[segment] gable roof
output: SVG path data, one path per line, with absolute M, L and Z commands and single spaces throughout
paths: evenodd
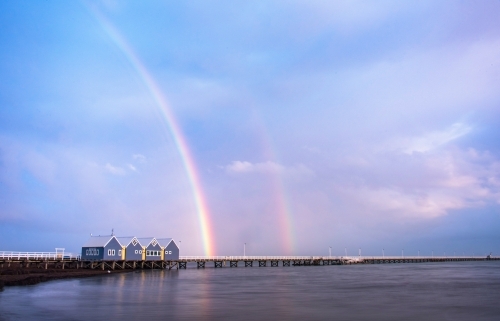
M 141 246 L 145 247 L 149 246 L 149 244 L 156 238 L 152 237 L 144 237 L 140 238 L 136 238 L 139 242 L 141 245 Z
M 173 239 L 171 238 L 160 238 L 156 239 L 160 246 L 160 247 L 164 248 L 168 246 L 169 243 L 173 241 Z
M 145 237 L 139 238 L 130 236 L 128 237 L 117 237 L 113 235 L 109 235 L 105 236 L 91 236 L 89 240 L 82 247 L 105 247 L 114 237 L 120 245 L 126 247 L 135 239 L 143 247 L 147 247 L 155 241 L 163 248 L 167 247 L 171 242 L 176 242 L 171 238 L 163 238 Z
M 105 247 L 113 238 L 116 239 L 116 237 L 111 235 L 106 235 L 108 236 L 91 236 L 88 240 L 82 247 Z
M 136 238 L 131 236 L 129 237 L 116 237 L 116 238 L 121 245 L 125 247 L 126 247 Z

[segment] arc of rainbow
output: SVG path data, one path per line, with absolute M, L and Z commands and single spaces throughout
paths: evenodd
M 287 194 L 286 188 L 284 185 L 283 180 L 280 173 L 275 173 L 273 179 L 276 208 L 278 209 L 281 222 L 282 230 L 284 234 L 285 240 L 285 250 L 288 255 L 292 255 L 295 248 L 294 243 L 294 239 L 293 214 Z
M 271 182 L 273 190 L 273 198 L 275 207 L 278 212 L 278 217 L 280 221 L 280 229 L 282 234 L 283 240 L 284 251 L 291 255 L 294 254 L 295 245 L 294 240 L 293 212 L 287 195 L 287 191 L 282 178 L 282 173 L 276 172 L 278 173 L 271 173 Z M 262 143 L 264 155 L 270 161 L 276 160 L 278 159 L 276 151 L 272 148 L 273 144 L 269 133 L 260 114 L 255 109 L 253 115 L 256 119 L 257 125 L 259 128 L 259 132 Z
M 213 255 L 214 250 L 212 233 L 209 221 L 209 211 L 195 164 L 187 143 L 166 99 L 163 95 L 161 90 L 150 73 L 121 34 L 99 11 L 89 6 L 87 6 L 97 19 L 106 32 L 127 58 L 142 80 L 160 109 L 166 121 L 169 130 L 172 136 L 185 168 L 188 179 L 192 188 L 204 245 L 204 250 L 206 255 Z

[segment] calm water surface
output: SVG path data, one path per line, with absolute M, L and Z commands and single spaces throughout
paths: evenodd
M 87 320 L 91 319 L 108 320 L 224 320 L 228 319 L 239 320 L 500 320 L 500 262 L 470 262 L 373 265 L 247 268 L 195 269 L 164 271 L 148 271 L 70 280 L 53 281 L 32 286 L 18 287 L 9 287 L 0 292 L 0 320 Z

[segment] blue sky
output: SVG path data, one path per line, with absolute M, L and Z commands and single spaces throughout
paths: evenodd
M 0 250 L 47 251 L 60 246 L 76 252 L 90 234 L 109 234 L 113 227 L 118 235 L 161 236 L 182 240 L 183 255 L 203 255 L 203 244 L 192 191 L 181 158 L 157 104 L 131 62 L 101 22 L 107 20 L 128 43 L 166 97 L 193 154 L 210 211 L 217 255 L 240 254 L 246 241 L 248 254 L 329 254 L 342 255 L 345 251 L 369 255 L 411 253 L 500 253 L 500 90 L 500 1 L 459 1 L 348 1 L 234 1 L 147 2 L 111 1 L 13 1 L 0 3 Z

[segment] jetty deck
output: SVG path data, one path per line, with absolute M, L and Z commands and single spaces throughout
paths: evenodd
M 362 256 L 351 257 L 347 256 L 180 256 L 178 260 L 136 260 L 132 261 L 118 260 L 82 260 L 80 256 L 68 253 L 64 254 L 52 252 L 0 252 L 0 268 L 7 268 L 13 265 L 20 267 L 46 269 L 50 268 L 71 269 L 91 269 L 114 270 L 139 269 L 186 269 L 189 263 L 198 268 L 204 268 L 208 265 L 218 268 L 254 267 L 252 266 L 265 267 L 319 266 L 330 265 L 373 264 L 431 263 L 471 261 L 493 261 L 500 260 L 500 257 L 486 256 Z

